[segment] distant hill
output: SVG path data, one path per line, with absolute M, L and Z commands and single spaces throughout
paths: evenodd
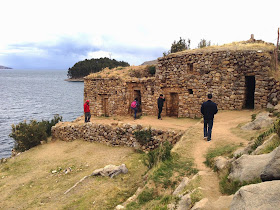
M 2 66 L 0 64 L 0 69 L 11 69 L 13 68 Z
M 157 65 L 157 60 L 153 60 L 151 61 L 147 61 L 141 64 L 142 65 Z

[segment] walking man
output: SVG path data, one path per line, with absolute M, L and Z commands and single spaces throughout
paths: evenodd
M 163 94 L 160 94 L 160 95 L 157 101 L 158 107 L 158 119 L 162 120 L 161 115 L 163 106 L 165 99 L 164 97 L 163 99 Z
M 201 107 L 201 112 L 203 116 L 204 120 L 204 139 L 208 141 L 209 143 L 211 140 L 211 136 L 213 124 L 214 116 L 218 111 L 217 106 L 211 99 L 212 99 L 212 94 L 208 94 L 208 101 L 204 102 Z
M 90 122 L 91 115 L 90 112 L 89 100 L 87 100 L 84 105 L 85 120 L 85 124 L 87 122 Z

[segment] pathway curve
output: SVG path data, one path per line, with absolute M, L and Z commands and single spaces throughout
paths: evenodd
M 203 139 L 203 123 L 199 122 L 187 129 L 185 133 L 180 142 L 178 142 L 174 148 L 174 150 L 184 157 L 189 158 L 193 158 L 196 166 L 202 178 L 201 181 L 201 186 L 203 189 L 204 195 L 209 199 L 210 203 L 215 203 L 215 208 L 211 207 L 213 209 L 228 209 L 221 206 L 229 206 L 231 201 L 231 197 L 227 196 L 221 197 L 222 195 L 219 190 L 219 182 L 217 174 L 214 172 L 203 163 L 205 160 L 205 156 L 209 148 L 213 148 L 218 145 L 227 144 L 233 144 L 238 145 L 242 142 L 245 146 L 248 142 L 247 141 L 237 136 L 231 132 L 231 128 L 234 128 L 238 126 L 238 124 L 245 122 L 250 121 L 253 111 L 244 110 L 242 111 L 223 111 L 218 113 L 215 117 L 212 136 L 212 141 L 208 142 Z

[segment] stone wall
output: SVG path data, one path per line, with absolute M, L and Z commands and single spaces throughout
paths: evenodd
M 52 139 L 59 139 L 65 141 L 72 141 L 78 139 L 83 139 L 87 141 L 99 142 L 115 146 L 119 145 L 137 148 L 137 149 L 141 149 L 144 151 L 148 151 L 157 148 L 161 142 L 169 141 L 173 145 L 180 139 L 183 134 L 183 131 L 173 131 L 168 130 L 151 129 L 153 140 L 142 146 L 135 138 L 133 132 L 141 130 L 146 130 L 149 128 L 144 128 L 140 125 L 120 124 L 116 123 L 108 124 L 84 123 L 65 123 L 61 122 L 52 127 Z
M 164 104 L 162 116 L 187 117 L 193 118 L 197 117 L 201 117 L 200 108 L 201 104 L 207 100 L 207 93 L 213 93 L 213 102 L 217 103 L 219 110 L 239 110 L 245 108 L 253 108 L 258 109 L 265 108 L 269 102 L 275 104 L 280 98 L 279 92 L 280 88 L 279 84 L 274 79 L 269 77 L 269 73 L 271 69 L 272 57 L 272 51 L 258 50 L 229 50 L 192 50 L 166 56 L 158 59 L 158 63 L 155 77 L 130 80 L 125 80 L 121 78 L 85 78 L 84 100 L 89 99 L 91 102 L 92 114 L 95 116 L 105 116 L 124 115 L 133 114 L 129 106 L 136 96 L 141 99 L 140 113 L 146 115 L 157 115 L 157 99 L 160 94 L 164 94 L 166 100 Z
M 91 79 L 85 78 L 84 83 L 84 100 L 90 99 L 91 113 L 95 116 L 106 116 L 123 115 L 127 115 L 132 113 L 130 106 L 135 97 L 138 97 L 141 101 L 140 109 L 143 114 L 152 115 L 155 111 L 155 106 L 154 101 L 156 100 L 154 97 L 154 78 L 148 78 L 126 81 L 121 80 L 123 79 L 109 78 L 95 78 Z
M 206 100 L 207 93 L 213 93 L 213 101 L 217 103 L 219 109 L 229 110 L 246 108 L 246 104 L 248 88 L 248 77 L 255 78 L 254 107 L 258 109 L 266 107 L 268 100 L 268 96 L 270 93 L 269 84 L 272 80 L 269 78 L 268 73 L 271 67 L 271 60 L 272 52 L 254 51 L 246 51 L 238 51 L 194 52 L 190 51 L 186 53 L 173 54 L 158 59 L 158 68 L 156 73 L 155 92 L 156 95 L 163 93 L 168 99 L 163 114 L 167 115 L 178 114 L 178 117 L 200 117 L 200 107 L 202 102 Z M 176 100 L 176 105 L 172 104 L 172 98 Z M 177 109 L 176 111 L 171 109 Z
M 268 102 L 272 105 L 274 106 L 278 104 L 278 101 L 280 101 L 280 82 L 275 80 L 276 79 L 271 78 L 271 80 L 269 84 L 270 94 L 268 96 Z

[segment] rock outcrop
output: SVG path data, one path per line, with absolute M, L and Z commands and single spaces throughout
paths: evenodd
M 262 181 L 280 180 L 280 147 L 278 147 L 278 148 L 273 151 L 275 151 L 273 156 L 269 162 L 265 167 L 263 171 L 262 171 L 260 176 Z
M 273 120 L 270 116 L 269 118 L 269 114 L 268 112 L 264 112 L 262 113 L 261 113 L 257 115 L 255 120 L 252 122 L 250 122 L 241 127 L 244 130 L 258 130 L 265 127 L 269 126 L 273 124 Z
M 274 210 L 279 209 L 280 205 L 280 181 L 272 181 L 268 182 L 265 182 L 257 184 L 248 185 L 241 188 L 236 192 L 233 198 L 233 200 L 230 207 L 231 210 Z
M 128 173 L 128 169 L 126 168 L 125 164 L 121 164 L 120 166 L 110 165 L 105 166 L 104 168 L 97 169 L 90 175 L 93 176 L 99 176 L 97 175 L 106 176 L 112 178 L 117 175 L 121 173 L 125 173 L 124 174 Z
M 260 176 L 262 172 L 266 166 L 270 161 L 274 155 L 275 151 L 274 149 L 274 151 L 268 154 L 258 155 L 243 155 L 239 158 L 232 162 L 231 168 L 231 172 L 228 177 L 228 178 L 232 180 L 247 181 L 251 181 L 261 177 Z

